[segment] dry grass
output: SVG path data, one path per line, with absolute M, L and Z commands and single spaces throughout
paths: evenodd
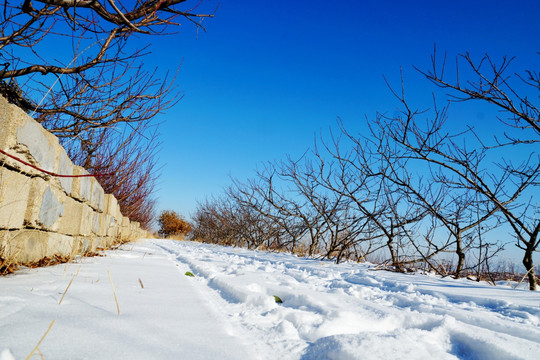
M 4 247 L 0 245 L 0 277 L 14 273 L 22 267 L 33 268 L 31 269 L 42 267 L 52 266 L 72 262 L 83 257 L 97 257 L 106 256 L 101 251 L 116 249 L 130 241 L 118 238 L 110 248 L 97 248 L 95 251 L 89 250 L 83 253 L 79 253 L 78 247 L 73 246 L 71 254 L 65 255 L 56 254 L 51 256 L 47 256 L 37 261 L 28 263 L 22 263 L 16 260 L 11 259 L 17 259 L 19 253 L 23 252 L 24 249 L 20 248 L 17 249 L 15 254 L 9 254 Z M 5 258 L 1 256 L 7 256 Z
M 7 275 L 13 273 L 19 269 L 19 264 L 15 263 L 5 260 L 1 257 L 0 258 L 0 276 Z
M 66 294 L 75 278 L 78 274 L 80 270 L 81 266 L 79 266 L 78 270 L 76 272 L 69 283 L 61 298 L 59 302 L 59 306 L 61 304 Z
M 119 316 L 120 314 L 120 309 L 117 296 L 115 289 L 109 269 L 107 272 L 108 274 L 112 289 L 113 289 L 114 298 L 115 300 L 118 313 Z
M 182 235 L 170 235 L 165 238 L 165 239 L 170 240 L 186 241 L 186 236 Z
M 8 250 L 5 245 L 0 245 L 0 276 L 7 275 L 13 273 L 19 269 L 20 264 L 15 260 L 18 256 L 24 249 L 18 249 L 14 254 L 10 254 Z
M 59 255 L 57 254 L 49 257 L 45 257 L 36 262 L 31 262 L 33 263 L 26 264 L 27 267 L 32 268 L 44 267 L 66 263 L 71 261 L 74 259 L 71 255 Z
M 31 352 L 26 358 L 26 360 L 30 359 L 36 351 L 40 352 L 39 349 L 39 347 L 51 329 L 55 322 L 55 320 L 53 320 L 50 324 L 48 328 L 37 344 Z

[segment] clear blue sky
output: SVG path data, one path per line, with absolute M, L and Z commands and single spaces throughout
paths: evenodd
M 230 177 L 242 179 L 250 177 L 257 166 L 268 161 L 283 159 L 288 154 L 296 158 L 313 144 L 315 134 L 327 132 L 339 115 L 353 131 L 361 132 L 365 117 L 373 118 L 376 111 L 391 112 L 396 111 L 396 105 L 383 79 L 384 74 L 392 83 L 399 84 L 399 70 L 403 66 L 408 94 L 422 106 L 428 106 L 433 87 L 412 69 L 413 64 L 423 69 L 428 67 L 434 44 L 452 59 L 459 53 L 470 52 L 476 59 L 486 53 L 498 60 L 505 54 L 516 56 L 515 69 L 538 69 L 540 62 L 540 0 L 508 1 L 492 0 L 444 1 L 280 1 L 204 0 L 198 11 L 212 11 L 220 3 L 215 18 L 204 22 L 207 30 L 196 37 L 195 28 L 187 22 L 182 26 L 182 33 L 164 38 L 153 38 L 152 56 L 146 60 L 147 65 L 173 70 L 183 60 L 177 85 L 184 98 L 160 117 L 163 146 L 159 156 L 162 169 L 158 193 L 158 210 L 171 209 L 189 217 L 195 209 L 196 202 L 218 193 L 230 183 Z

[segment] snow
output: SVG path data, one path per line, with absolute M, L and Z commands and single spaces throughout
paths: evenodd
M 0 360 L 25 359 L 36 346 L 52 322 L 55 322 L 31 358 L 58 359 L 345 359 L 538 359 L 540 352 L 540 293 L 503 286 L 417 274 L 405 274 L 377 271 L 373 265 L 352 263 L 339 264 L 285 254 L 260 252 L 189 242 L 151 239 L 106 252 L 107 256 L 80 259 L 76 262 L 39 269 L 25 269 L 12 276 L 0 278 Z M 189 271 L 196 275 L 192 278 L 184 274 Z M 276 303 L 274 296 L 281 298 L 283 303 Z

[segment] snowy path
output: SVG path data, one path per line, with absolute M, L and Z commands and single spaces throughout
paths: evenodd
M 103 257 L 83 259 L 80 264 L 76 263 L 26 271 L 0 280 L 0 350 L 9 349 L 16 359 L 25 359 L 37 343 L 51 322 L 56 322 L 39 348 L 45 359 L 248 359 L 247 351 L 239 339 L 227 331 L 228 326 L 218 312 L 208 306 L 207 302 L 201 295 L 193 279 L 184 275 L 186 269 L 168 260 L 167 256 L 150 244 L 126 245 L 127 251 L 114 251 Z M 118 314 L 108 270 L 114 283 L 121 314 Z M 59 300 L 76 272 L 78 271 L 60 306 Z
M 15 276 L 0 278 L 0 351 L 9 349 L 16 359 L 25 359 L 53 320 L 57 320 L 39 348 L 45 359 L 365 359 L 540 359 L 540 293 L 500 286 L 494 287 L 465 280 L 440 279 L 435 277 L 374 271 L 366 264 L 336 264 L 282 254 L 272 254 L 186 242 L 151 240 L 140 243 L 131 244 L 104 257 L 85 259 L 77 263 L 21 272 Z M 107 271 L 112 275 L 121 311 L 119 316 Z M 72 278 L 74 279 L 61 305 L 57 305 Z M 273 295 L 279 296 L 284 302 L 277 305 Z M 10 359 L 6 350 L 0 360 Z M 194 278 L 183 275 L 187 271 L 194 273 Z

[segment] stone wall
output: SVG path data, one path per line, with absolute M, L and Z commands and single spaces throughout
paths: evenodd
M 100 248 L 106 248 L 120 241 L 131 241 L 148 235 L 136 222 L 132 222 L 121 214 L 119 206 L 114 196 L 105 193 L 94 177 L 57 177 L 46 174 L 0 153 L 0 258 L 23 264 L 35 262 L 45 257 L 59 256 L 71 256 Z M 41 125 L 19 108 L 9 103 L 0 95 L 0 149 L 44 170 L 58 174 L 71 175 L 89 174 L 84 169 L 73 164 L 55 136 L 44 129 Z

